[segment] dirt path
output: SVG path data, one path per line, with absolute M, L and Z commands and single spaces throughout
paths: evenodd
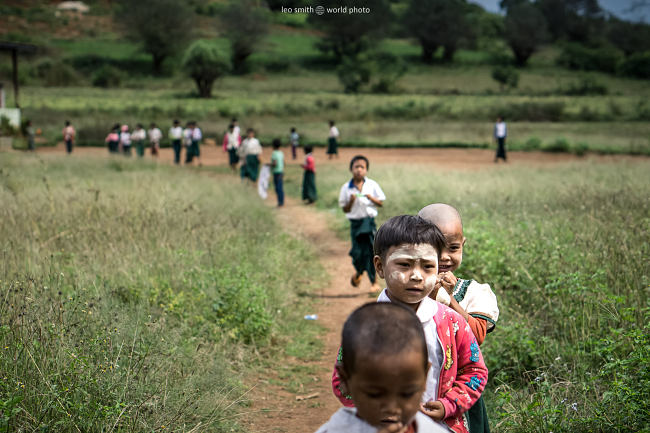
M 341 241 L 328 227 L 328 215 L 289 198 L 284 208 L 277 210 L 277 217 L 286 232 L 317 247 L 318 257 L 330 277 L 329 285 L 312 294 L 318 299 L 313 312 L 318 315 L 318 323 L 324 327 L 323 348 L 318 361 L 308 363 L 317 373 L 303 385 L 298 394 L 292 393 L 268 378 L 275 376 L 273 372 L 261 372 L 258 378 L 250 378 L 248 383 L 252 388 L 247 397 L 251 402 L 251 407 L 246 410 L 250 415 L 239 420 L 248 432 L 275 432 L 296 433 L 313 432 L 340 407 L 331 390 L 331 375 L 334 358 L 339 344 L 340 329 L 345 319 L 355 307 L 376 298 L 370 290 L 370 283 L 365 275 L 360 288 L 352 288 L 349 283 L 353 268 L 348 254 L 349 242 Z M 325 157 L 323 149 L 316 149 L 319 165 L 346 164 L 353 155 L 360 153 L 367 155 L 373 163 L 397 163 L 449 165 L 459 170 L 494 169 L 493 150 L 467 149 L 365 149 L 343 148 L 339 159 L 328 161 Z M 511 152 L 508 157 L 511 165 L 539 166 L 579 160 L 574 155 L 562 154 Z M 213 146 L 202 146 L 202 161 L 204 165 L 226 165 L 226 157 L 219 147 Z M 75 148 L 73 155 L 109 155 L 105 149 L 90 148 Z M 589 160 L 600 162 L 635 158 L 627 156 L 588 156 Z M 162 149 L 160 162 L 171 163 L 173 157 L 171 149 Z M 62 145 L 54 148 L 39 148 L 40 153 L 65 153 Z M 288 359 L 283 361 L 297 367 L 305 362 L 295 359 Z M 299 163 L 302 158 L 296 161 L 290 159 L 289 152 L 285 150 L 288 165 Z M 266 202 L 272 207 L 275 198 L 272 192 Z M 265 149 L 262 159 L 267 162 L 269 150 Z M 314 396 L 308 399 L 298 400 L 300 396 Z

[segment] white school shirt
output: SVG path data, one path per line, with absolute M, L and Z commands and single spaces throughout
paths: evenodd
M 357 410 L 356 408 L 343 407 L 333 414 L 329 420 L 318 429 L 316 433 L 375 433 L 379 430 L 360 418 L 356 416 Z M 450 430 L 434 422 L 422 412 L 418 411 L 414 418 L 416 425 L 415 429 L 416 433 L 448 433 Z
M 371 179 L 365 177 L 361 192 L 356 188 L 352 179 L 341 186 L 339 197 L 339 207 L 345 207 L 353 194 L 359 194 L 364 195 L 368 194 L 382 201 L 386 199 L 385 195 L 378 183 Z M 348 219 L 362 219 L 368 217 L 375 218 L 378 214 L 376 205 L 365 196 L 357 196 L 349 212 L 345 214 Z
M 422 324 L 426 340 L 428 355 L 428 361 L 432 364 L 427 376 L 426 385 L 426 389 L 422 396 L 422 404 L 432 400 L 437 400 L 438 384 L 443 361 L 443 350 L 442 345 L 438 338 L 436 324 L 433 319 L 438 310 L 438 303 L 427 296 L 421 301 L 416 314 Z M 377 302 L 391 302 L 384 289 L 378 297 Z
M 131 144 L 131 135 L 128 131 L 124 131 L 120 133 L 120 142 L 121 142 L 123 146 L 130 146 Z
M 135 141 L 144 140 L 146 137 L 146 133 L 144 129 L 136 129 L 131 135 L 131 139 Z
M 183 139 L 184 143 L 182 143 L 186 146 L 190 146 L 192 143 L 192 139 L 193 133 L 191 129 L 189 128 L 185 128 L 183 131 Z
M 196 127 L 193 129 L 192 136 L 192 140 L 196 141 L 200 141 L 202 138 L 202 133 L 200 129 L 201 128 Z
M 150 129 L 148 133 L 150 141 L 154 143 L 158 143 L 160 141 L 162 137 L 162 133 L 158 127 Z
M 170 128 L 169 133 L 169 137 L 173 140 L 178 139 L 182 139 L 183 135 L 183 128 L 179 126 L 175 127 Z
M 496 138 L 502 138 L 506 137 L 507 133 L 506 128 L 506 123 L 504 122 L 498 122 L 495 124 L 495 128 L 494 133 Z
M 233 128 L 233 132 L 236 136 L 239 140 L 239 138 L 241 135 L 241 128 L 237 125 L 236 124 Z
M 332 126 L 329 131 L 329 136 L 327 137 L 334 138 L 338 138 L 339 136 L 339 131 L 336 126 Z
M 258 155 L 262 153 L 262 148 L 260 143 L 258 139 L 253 137 L 254 138 L 247 138 L 242 141 L 241 147 L 239 151 L 241 156 L 254 155 Z
M 238 149 L 240 145 L 239 141 L 239 137 L 233 132 L 234 133 L 227 133 L 227 137 L 228 141 L 227 145 L 227 149 Z

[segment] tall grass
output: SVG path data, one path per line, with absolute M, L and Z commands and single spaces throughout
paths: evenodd
M 495 332 L 489 335 L 482 347 L 491 373 L 486 398 L 494 431 L 647 431 L 647 402 L 650 397 L 650 300 L 649 272 L 650 234 L 650 173 L 647 160 L 605 164 L 586 162 L 539 168 L 507 167 L 476 172 L 454 171 L 452 167 L 433 167 L 371 164 L 370 177 L 378 181 L 386 193 L 387 199 L 380 212 L 379 223 L 393 215 L 416 212 L 430 202 L 447 202 L 457 207 L 462 214 L 467 241 L 464 260 L 458 275 L 490 283 L 498 298 L 501 315 Z M 340 186 L 350 176 L 342 163 L 340 168 L 322 166 L 317 175 L 321 207 L 337 214 L 335 225 L 343 238 L 347 237 L 347 224 L 336 203 Z
M 272 352 L 279 357 L 296 329 L 291 323 L 305 313 L 295 305 L 297 289 L 316 283 L 323 274 L 307 247 L 282 233 L 269 211 L 249 189 L 225 179 L 214 179 L 189 171 L 119 159 L 82 161 L 75 158 L 21 156 L 3 153 L 0 176 L 0 255 L 0 431 L 235 431 L 238 414 L 246 411 L 247 391 L 241 379 L 263 352 Z

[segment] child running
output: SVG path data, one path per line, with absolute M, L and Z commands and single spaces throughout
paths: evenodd
M 369 303 L 355 310 L 345 322 L 342 333 L 342 359 L 337 363 L 336 368 L 356 404 L 355 408 L 342 407 L 316 433 L 419 433 L 443 433 L 447 430 L 419 411 L 421 396 L 425 390 L 427 375 L 430 365 L 427 354 L 427 344 L 421 323 L 413 311 L 396 303 Z
M 489 284 L 480 284 L 473 280 L 465 280 L 457 278 L 454 273 L 462 263 L 463 249 L 466 239 L 463 234 L 463 227 L 460 215 L 454 207 L 441 203 L 436 203 L 427 206 L 420 210 L 418 215 L 439 227 L 446 240 L 446 244 L 440 255 L 438 281 L 430 296 L 447 305 L 464 317 L 476 338 L 479 345 L 483 343 L 487 333 L 492 332 L 495 328 L 499 313 L 496 296 L 491 289 Z M 481 397 L 477 402 L 467 413 L 470 433 L 489 432 L 487 413 L 484 402 Z
M 437 281 L 439 253 L 445 247 L 445 240 L 439 229 L 428 221 L 416 216 L 403 215 L 391 218 L 381 226 L 377 233 L 374 246 L 374 262 L 378 276 L 386 279 L 386 287 L 378 297 L 377 302 L 392 302 L 404 305 L 415 311 L 424 329 L 428 352 L 428 359 L 431 365 L 427 378 L 426 389 L 422 397 L 420 410 L 437 422 L 443 422 L 456 433 L 467 433 L 468 429 L 464 414 L 479 398 L 487 381 L 488 373 L 475 337 L 463 317 L 451 309 L 429 298 Z M 333 378 L 334 393 L 345 406 L 356 406 L 355 402 L 335 371 Z
M 305 163 L 300 166 L 304 169 L 304 172 L 302 186 L 302 199 L 308 204 L 314 203 L 317 199 L 317 192 L 315 178 L 315 161 L 312 152 L 312 146 L 304 146 L 305 158 Z
M 340 190 L 338 203 L 343 210 L 350 223 L 351 242 L 352 246 L 349 254 L 352 258 L 355 273 L 351 278 L 351 284 L 355 287 L 359 286 L 362 278 L 363 272 L 366 271 L 371 282 L 373 291 L 379 291 L 380 287 L 376 283 L 375 267 L 373 261 L 373 245 L 377 231 L 374 218 L 378 215 L 377 207 L 381 207 L 386 197 L 377 182 L 366 177 L 369 166 L 369 160 L 364 155 L 358 155 L 352 158 L 349 167 L 353 176 L 351 180 L 343 184 Z

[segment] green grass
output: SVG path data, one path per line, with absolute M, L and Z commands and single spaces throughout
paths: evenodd
M 415 212 L 431 202 L 445 202 L 456 206 L 462 214 L 467 242 L 459 276 L 490 283 L 497 296 L 501 314 L 496 330 L 487 337 L 483 348 L 490 375 L 486 398 L 493 430 L 503 432 L 550 431 L 648 431 L 645 416 L 650 387 L 649 290 L 650 165 L 646 159 L 614 163 L 580 162 L 540 168 L 510 166 L 494 170 L 456 172 L 452 167 L 430 168 L 397 164 L 372 164 L 369 177 L 378 181 L 388 197 L 379 214 L 378 225 L 391 216 Z M 347 223 L 337 204 L 339 186 L 350 177 L 344 162 L 337 166 L 321 166 L 317 174 L 319 197 L 318 207 L 333 217 L 333 226 L 344 240 L 348 235 Z M 289 170 L 287 176 L 288 194 L 298 194 L 299 170 Z
M 307 331 L 298 326 L 310 305 L 296 294 L 317 284 L 325 276 L 308 247 L 281 232 L 269 209 L 261 203 L 253 190 L 228 179 L 215 180 L 198 172 L 116 159 L 78 159 L 1 153 L 0 182 L 1 219 L 7 223 L 0 226 L 0 291 L 0 431 L 94 431 L 99 429 L 188 431 L 200 424 L 204 431 L 238 431 L 235 409 L 246 405 L 244 382 L 252 368 L 275 367 L 286 351 L 302 359 L 311 359 L 310 351 L 317 328 Z

